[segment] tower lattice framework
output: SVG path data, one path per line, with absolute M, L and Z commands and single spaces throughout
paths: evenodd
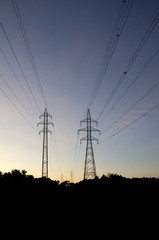
M 51 134 L 53 133 L 48 129 L 48 125 L 53 125 L 54 127 L 54 124 L 53 123 L 49 121 L 49 118 L 53 119 L 52 118 L 52 117 L 48 112 L 46 107 L 44 113 L 40 115 L 39 119 L 43 118 L 43 120 L 42 121 L 38 123 L 38 125 L 41 124 L 43 125 L 43 129 L 39 132 L 39 134 L 43 133 L 43 142 L 42 159 L 42 177 L 44 177 L 48 178 L 48 133 L 52 133 Z
M 98 125 L 98 122 L 91 118 L 90 109 L 88 109 L 87 112 L 87 116 L 85 120 L 80 121 L 80 125 L 83 123 L 87 124 L 85 125 L 87 126 L 78 130 L 78 135 L 80 131 L 86 131 L 87 133 L 86 137 L 83 138 L 79 141 L 82 142 L 83 140 L 87 140 L 86 147 L 85 163 L 84 168 L 84 179 L 93 179 L 97 176 L 96 169 L 94 154 L 92 141 L 96 140 L 98 144 L 98 139 L 92 136 L 92 132 L 99 132 L 100 135 L 100 130 L 97 129 L 92 126 L 93 124 Z

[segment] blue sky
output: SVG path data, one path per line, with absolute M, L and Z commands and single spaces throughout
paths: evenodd
M 53 135 L 49 137 L 49 178 L 61 180 L 61 173 L 64 179 L 70 179 L 70 174 L 74 164 L 74 181 L 80 181 L 83 177 L 85 153 L 85 142 L 80 145 L 79 141 L 84 135 L 77 136 L 77 131 L 80 127 L 79 123 L 85 116 L 88 105 L 107 46 L 122 2 L 118 0 L 109 1 L 105 0 L 44 0 L 16 0 L 18 5 L 28 39 L 48 105 L 48 109 L 53 118 L 54 126 Z M 130 12 L 103 80 L 91 107 L 91 114 L 93 118 L 99 120 L 98 128 L 102 134 L 99 139 L 100 144 L 95 149 L 95 157 L 97 173 L 100 176 L 109 172 L 117 173 L 129 177 L 159 177 L 159 130 L 158 126 L 159 116 L 159 109 L 157 108 L 114 137 L 108 138 L 120 130 L 159 103 L 159 87 L 154 88 L 143 100 L 133 108 L 119 121 L 112 126 L 108 131 L 104 131 L 114 122 L 151 88 L 158 81 L 159 69 L 158 65 L 159 61 L 159 22 L 155 27 L 135 61 L 120 87 L 99 119 L 98 118 L 100 112 L 126 67 L 159 9 L 159 1 L 135 0 Z M 0 93 L 0 107 L 1 111 L 0 124 L 0 171 L 5 172 L 14 169 L 25 169 L 31 174 L 37 177 L 41 176 L 42 137 L 37 133 L 42 129 L 37 126 L 40 114 L 44 111 L 45 105 L 31 65 L 21 33 L 19 29 L 11 1 L 7 0 L 0 0 L 0 21 L 5 30 L 19 62 L 40 109 L 39 114 L 31 95 L 2 29 L 0 29 L 0 47 L 6 58 L 0 51 L 0 73 L 4 79 L 0 78 L 0 88 L 4 91 Z M 122 99 L 104 120 L 102 120 L 122 94 L 136 77 L 135 82 Z M 19 84 L 17 78 L 29 97 L 32 104 L 27 99 Z M 15 95 L 7 86 L 3 79 L 7 81 Z M 17 101 L 15 94 L 19 98 L 22 105 Z M 9 101 L 7 95 L 17 108 Z M 24 116 L 18 112 L 17 107 Z

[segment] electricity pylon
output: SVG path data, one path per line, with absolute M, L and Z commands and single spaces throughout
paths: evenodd
M 48 178 L 48 133 L 52 133 L 51 134 L 53 133 L 48 129 L 48 125 L 53 125 L 54 127 L 54 124 L 53 123 L 48 121 L 49 116 L 52 120 L 52 117 L 48 112 L 46 107 L 45 110 L 43 114 L 41 114 L 39 118 L 43 118 L 43 121 L 39 123 L 38 124 L 38 125 L 41 124 L 43 125 L 43 129 L 39 132 L 39 134 L 43 133 L 43 143 L 42 160 L 42 177 L 44 177 Z
M 87 133 L 86 137 L 82 138 L 80 141 L 81 144 L 82 140 L 86 140 L 87 141 L 86 148 L 85 162 L 84 171 L 84 179 L 93 179 L 97 176 L 96 171 L 95 161 L 93 147 L 92 141 L 95 140 L 96 140 L 98 144 L 98 139 L 97 139 L 92 136 L 92 132 L 99 132 L 100 135 L 100 130 L 96 129 L 97 128 L 92 127 L 92 124 L 94 124 L 98 125 L 98 122 L 91 118 L 90 109 L 88 109 L 87 112 L 87 118 L 81 121 L 80 122 L 80 126 L 82 123 L 86 123 L 86 127 L 78 130 L 78 135 L 80 131 L 86 131 Z

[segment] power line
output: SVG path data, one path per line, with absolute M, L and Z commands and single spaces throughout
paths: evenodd
M 100 87 L 106 72 L 108 68 L 110 62 L 115 50 L 119 39 L 122 32 L 127 19 L 133 3 L 134 1 L 135 0 L 130 0 L 126 1 L 123 0 L 121 4 L 117 18 L 111 35 L 104 57 L 102 61 L 97 77 L 92 93 L 88 103 L 88 108 L 90 108 L 92 106 L 98 91 Z
M 101 121 L 100 120 L 100 125 L 103 122 L 106 117 L 108 117 L 108 116 L 120 102 L 122 99 L 127 93 L 130 89 L 135 83 L 143 72 L 148 66 L 153 59 L 158 53 L 159 52 L 159 48 L 157 48 L 154 53 L 153 53 L 149 59 L 143 67 L 139 72 L 136 77 L 132 80 L 125 90 L 120 96 L 115 103 L 105 115 Z
M 77 135 L 77 137 L 76 142 L 74 155 L 73 164 L 72 170 L 74 170 L 75 165 L 76 161 L 77 153 L 79 141 L 79 135 Z
M 84 179 L 93 179 L 97 176 L 96 174 L 96 170 L 94 154 L 92 141 L 95 140 L 98 142 L 98 139 L 97 139 L 92 136 L 92 132 L 99 132 L 100 135 L 100 130 L 97 129 L 92 126 L 92 123 L 98 125 L 97 121 L 91 118 L 90 109 L 88 109 L 87 112 L 87 118 L 81 121 L 80 120 L 80 124 L 82 123 L 86 123 L 86 127 L 82 128 L 78 130 L 78 135 L 80 131 L 86 131 L 87 133 L 86 137 L 82 138 L 80 141 L 86 140 L 87 141 L 86 148 L 85 160 L 84 175 Z
M 5 83 L 9 89 L 16 99 L 23 109 L 28 115 L 32 120 L 35 124 L 36 123 L 29 112 L 27 110 L 22 102 L 21 100 L 20 102 L 20 100 L 16 94 L 13 90 L 12 88 L 2 74 L 0 72 L 0 76 L 1 78 Z
M 55 159 L 56 165 L 61 175 L 61 172 L 62 174 L 60 161 L 59 157 L 59 153 L 57 145 L 56 134 L 55 135 L 55 130 L 53 127 L 52 133 L 53 131 L 53 135 L 51 135 L 51 140 L 54 152 L 55 156 Z
M 95 84 L 91 95 L 88 104 L 88 108 L 92 108 L 90 107 L 92 106 L 98 91 L 100 87 L 106 72 L 108 68 L 110 62 L 115 50 L 119 39 L 122 32 L 132 6 L 134 0 L 126 1 L 123 0 L 120 7 L 114 26 L 109 42 L 107 46 L 106 51 L 103 58 L 102 63 L 99 70 Z M 78 151 L 79 142 L 79 138 L 77 138 L 77 140 L 75 150 L 73 165 L 73 170 L 77 165 L 77 164 L 81 147 L 81 144 L 79 149 Z
M 17 106 L 6 93 L 1 87 L 0 89 L 1 91 L 9 101 L 19 113 L 31 127 L 37 132 L 36 128 L 34 128 L 32 124 L 30 122 L 24 115 L 21 111 Z
M 75 150 L 73 160 L 73 165 L 71 170 L 74 174 L 75 175 L 76 175 L 76 171 L 79 158 L 81 149 L 81 144 L 78 143 L 80 143 L 79 138 L 79 134 L 77 134 L 76 142 L 75 146 Z
M 42 86 L 41 81 L 38 70 L 37 69 L 30 45 L 26 32 L 22 19 L 18 5 L 16 0 L 11 0 L 11 2 L 17 21 L 17 22 L 19 26 L 20 31 L 22 35 L 25 46 L 31 63 L 35 77 L 37 81 L 43 101 L 46 107 L 48 108 L 48 106 L 44 91 L 43 87 Z M 52 142 L 54 149 L 57 166 L 61 173 L 61 168 L 59 160 L 59 155 L 58 151 L 56 138 L 54 128 L 53 131 L 53 137 L 51 134 L 52 138 Z M 54 136 L 54 141 L 53 139 Z
M 127 110 L 114 122 L 106 129 L 103 131 L 101 132 L 104 133 L 109 130 L 117 123 L 124 117 L 137 105 L 146 97 L 157 87 L 158 87 L 159 83 L 159 81 L 157 82 L 147 91 L 146 92 L 143 96 L 136 101 L 131 107 L 130 106 L 128 110 Z
M 81 150 L 81 144 L 79 144 L 79 146 L 77 150 L 75 161 L 73 169 L 74 175 L 76 172 L 77 166 L 80 154 Z
M 42 98 L 46 107 L 48 106 L 44 92 L 44 90 L 42 86 L 40 78 L 35 62 L 30 45 L 25 29 L 20 12 L 18 5 L 16 0 L 11 0 L 11 3 L 17 20 L 24 42 L 29 58 L 35 75 Z
M 25 81 L 28 88 L 32 97 L 37 108 L 40 113 L 40 109 L 33 93 L 26 77 L 22 68 L 15 52 L 11 43 L 5 30 L 2 23 L 0 21 L 0 26 L 5 36 L 8 43 L 13 54 L 15 58 L 19 68 Z M 32 106 L 33 107 L 35 112 L 37 113 L 36 108 L 35 110 L 33 103 Z
M 157 104 L 150 109 L 137 118 L 133 121 L 128 124 L 122 128 L 120 129 L 115 133 L 105 139 L 99 142 L 102 143 L 104 142 L 107 141 L 113 137 L 117 135 L 132 125 L 145 116 L 154 110 L 158 107 L 159 107 L 159 104 Z
M 35 111 L 36 113 L 36 111 L 31 101 L 31 100 L 28 95 L 25 89 L 21 83 L 21 82 L 17 76 L 15 72 L 10 63 L 1 47 L 0 46 L 0 50 L 3 56 L 9 67 L 11 71 L 14 76 L 14 77 L 18 83 L 25 96 L 29 103 L 33 108 Z
M 146 32 L 146 33 L 141 41 L 132 57 L 129 62 L 120 78 L 116 84 L 108 99 L 106 99 L 106 101 L 104 105 L 97 118 L 99 120 L 101 117 L 106 108 L 109 104 L 112 99 L 120 86 L 124 80 L 127 74 L 135 61 L 145 44 L 149 37 L 159 20 L 159 12 L 158 12 L 153 20 L 151 24 Z

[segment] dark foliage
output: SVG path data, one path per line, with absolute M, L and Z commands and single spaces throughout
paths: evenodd
M 107 226 L 106 224 L 123 227 L 123 223 L 126 224 L 128 219 L 134 219 L 140 223 L 140 219 L 147 219 L 148 214 L 151 218 L 158 208 L 158 202 L 159 178 L 134 178 L 130 179 L 116 174 L 109 174 L 93 180 L 84 180 L 77 183 L 71 183 L 67 181 L 61 183 L 58 181 L 54 181 L 48 178 L 35 178 L 31 175 L 27 175 L 26 170 L 20 171 L 16 169 L 4 174 L 0 172 L 0 198 L 1 206 L 8 210 L 8 216 L 10 212 L 14 212 L 14 219 L 16 219 L 17 213 L 24 218 L 28 217 L 34 219 L 35 216 L 39 221 L 48 217 L 48 219 L 52 218 L 59 223 L 66 217 L 72 221 L 72 219 L 76 219 L 72 224 L 77 227 L 77 219 L 80 223 L 85 217 L 85 224 L 90 224 L 91 228 L 94 228 L 100 221 L 100 226 L 104 231 Z
M 23 191 L 27 190 L 28 192 L 33 190 L 33 193 L 42 193 L 42 191 L 50 195 L 54 195 L 54 192 L 56 196 L 64 194 L 68 196 L 66 197 L 79 196 L 85 198 L 85 197 L 96 196 L 100 197 L 103 199 L 113 199 L 117 197 L 120 198 L 125 198 L 132 197 L 130 198 L 149 197 L 154 197 L 158 195 L 159 183 L 159 178 L 126 178 L 120 175 L 114 174 L 103 175 L 101 178 L 97 178 L 93 180 L 84 180 L 77 183 L 71 183 L 67 181 L 60 183 L 58 181 L 54 181 L 48 178 L 35 178 L 31 175 L 27 175 L 27 171 L 24 170 L 20 171 L 16 169 L 4 174 L 0 171 L 0 185 L 1 191 L 4 186 L 6 190 L 8 188 L 13 189 L 17 189 Z

